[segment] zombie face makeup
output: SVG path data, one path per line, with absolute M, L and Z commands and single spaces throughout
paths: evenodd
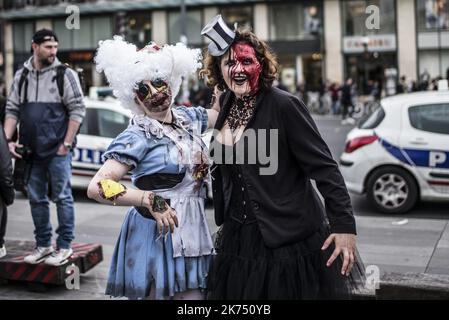
M 242 42 L 238 42 L 233 44 L 228 52 L 223 57 L 221 61 L 221 69 L 224 80 L 229 88 L 239 97 L 254 94 L 259 88 L 258 83 L 262 67 L 257 58 L 255 50 L 251 45 Z
M 171 91 L 166 82 L 160 79 L 157 79 L 152 81 L 143 81 L 139 83 L 137 88 L 135 91 L 136 95 L 136 99 L 138 99 L 148 111 L 153 112 L 159 112 L 166 111 L 170 107 L 172 98 Z

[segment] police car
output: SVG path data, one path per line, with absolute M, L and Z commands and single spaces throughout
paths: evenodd
M 441 90 L 437 91 L 403 94 L 383 99 L 379 108 L 347 134 L 345 150 L 340 159 L 340 168 L 349 190 L 358 194 L 366 194 L 368 198 L 379 211 L 386 213 L 403 213 L 414 207 L 418 200 L 449 201 L 449 90 L 447 90 L 447 82 L 443 82 Z
M 83 189 L 87 188 L 91 180 L 102 164 L 101 156 L 107 149 L 109 145 L 115 137 L 127 128 L 132 113 L 127 109 L 123 108 L 117 100 L 111 97 L 107 97 L 103 99 L 85 97 L 86 115 L 77 137 L 77 146 L 73 149 L 72 166 L 72 187 L 76 189 Z M 124 176 L 125 184 L 130 184 L 130 176 Z

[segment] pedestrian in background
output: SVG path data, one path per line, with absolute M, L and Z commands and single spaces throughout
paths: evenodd
M 336 115 L 340 113 L 340 90 L 341 90 L 339 86 L 336 82 L 333 82 L 330 87 L 329 89 L 331 97 L 331 103 L 332 103 L 331 107 L 333 115 Z
M 7 137 L 9 150 L 12 155 L 27 162 L 27 176 L 26 183 L 35 231 L 36 249 L 23 260 L 31 264 L 36 264 L 42 261 L 50 265 L 60 265 L 66 263 L 73 252 L 71 245 L 74 238 L 74 207 L 70 181 L 71 177 L 71 152 L 76 142 L 76 136 L 85 114 L 85 107 L 80 83 L 76 72 L 60 63 L 56 56 L 58 49 L 58 38 L 52 30 L 43 29 L 36 32 L 32 39 L 32 50 L 33 54 L 15 74 L 12 88 L 7 101 L 4 129 Z M 48 189 L 51 184 L 51 200 L 56 203 L 58 220 L 56 252 L 52 245 L 52 228 L 50 220 Z M 12 140 L 17 124 L 19 124 L 19 142 Z
M 354 124 L 355 122 L 353 118 L 352 117 L 352 113 L 354 112 L 353 95 L 353 91 L 352 85 L 353 87 L 353 82 L 352 78 L 348 78 L 343 86 L 341 90 L 341 94 L 342 116 L 342 122 L 341 122 L 343 125 L 348 124 Z

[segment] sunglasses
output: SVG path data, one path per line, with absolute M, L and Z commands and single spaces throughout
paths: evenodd
M 138 98 L 142 101 L 146 100 L 151 94 L 150 86 L 144 82 L 140 82 L 136 91 Z M 158 91 L 156 92 L 161 92 L 166 90 L 168 86 L 167 83 L 160 79 L 155 79 L 157 80 L 151 81 L 151 85 Z

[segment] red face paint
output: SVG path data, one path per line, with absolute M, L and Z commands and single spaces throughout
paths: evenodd
M 248 93 L 255 93 L 258 89 L 258 82 L 262 67 L 257 58 L 256 53 L 254 49 L 251 45 L 241 42 L 237 42 L 232 45 L 234 56 L 235 64 L 231 67 L 230 74 L 232 80 L 236 74 L 242 73 L 247 76 L 250 92 Z

